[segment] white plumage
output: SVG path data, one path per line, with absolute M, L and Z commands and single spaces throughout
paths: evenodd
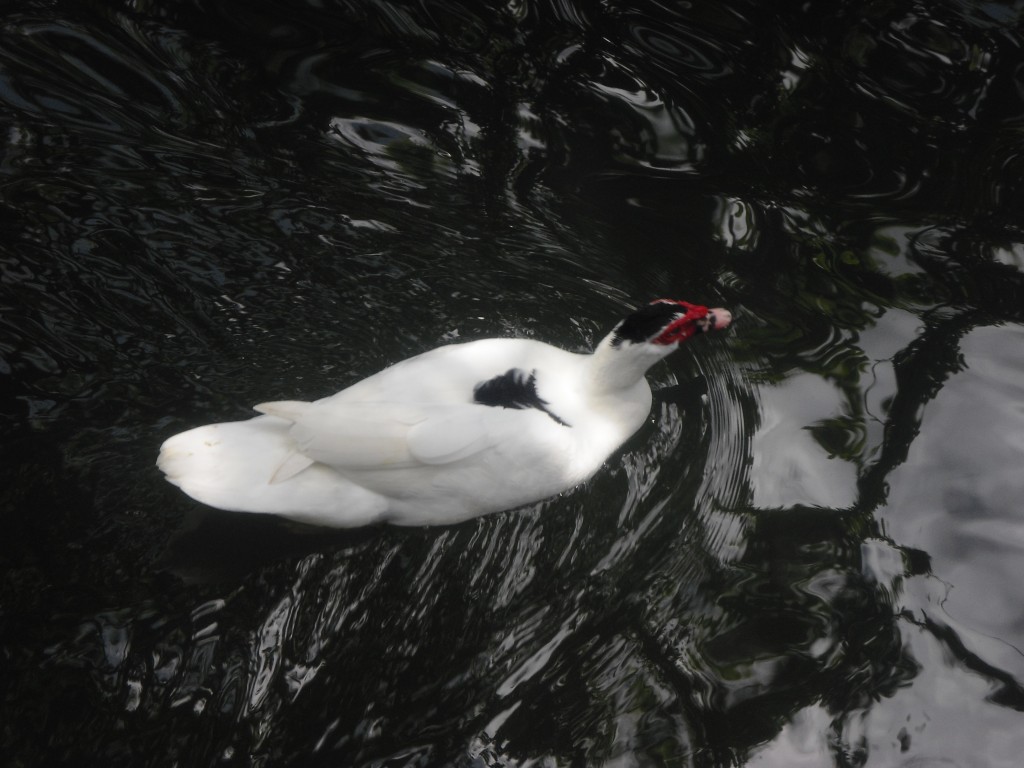
M 650 411 L 651 393 L 643 373 L 697 331 L 728 327 L 732 317 L 727 311 L 660 299 L 630 315 L 589 354 L 570 353 L 534 340 L 490 339 L 441 347 L 396 364 L 333 395 L 314 402 L 281 401 L 255 406 L 262 415 L 248 420 L 202 426 L 171 437 L 163 444 L 157 464 L 169 480 L 198 501 L 223 510 L 274 514 L 303 522 L 347 528 L 379 522 L 409 525 L 447 524 L 541 500 L 577 485 L 598 470 L 607 457 L 641 426 Z

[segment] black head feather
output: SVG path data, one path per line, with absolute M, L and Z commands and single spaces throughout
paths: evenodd
M 686 308 L 676 303 L 664 302 L 659 301 L 643 306 L 628 316 L 615 328 L 612 342 L 613 346 L 618 346 L 625 342 L 640 343 L 650 340 L 656 336 L 676 319 L 686 314 Z

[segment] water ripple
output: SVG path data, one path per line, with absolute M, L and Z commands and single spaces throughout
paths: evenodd
M 632 53 L 638 56 L 653 59 L 654 64 L 668 72 L 678 73 L 680 67 L 684 71 L 689 70 L 704 76 L 720 77 L 728 74 L 731 68 L 727 61 L 727 51 L 717 47 L 712 39 L 702 37 L 687 26 L 670 24 L 653 27 L 638 19 L 628 25 L 630 35 L 637 47 Z
M 996 49 L 985 34 L 976 29 L 922 13 L 900 15 L 898 11 L 890 16 L 866 20 L 852 29 L 845 42 L 846 55 L 860 68 L 862 78 L 857 86 L 866 94 L 902 111 L 916 119 L 942 120 L 951 128 L 962 129 L 973 120 L 986 97 L 991 81 L 991 70 Z M 951 116 L 949 108 L 952 104 L 957 110 L 956 116 Z

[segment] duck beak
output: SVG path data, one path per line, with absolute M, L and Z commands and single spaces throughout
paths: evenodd
M 706 317 L 698 321 L 702 330 L 706 332 L 714 330 L 724 330 L 730 326 L 732 319 L 732 313 L 723 308 L 714 308 L 708 310 Z

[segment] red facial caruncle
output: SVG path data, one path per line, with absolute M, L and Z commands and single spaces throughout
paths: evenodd
M 702 329 L 698 324 L 699 320 L 708 316 L 709 311 L 707 307 L 683 301 L 666 299 L 657 299 L 654 303 L 661 303 L 677 305 L 685 309 L 685 314 L 670 323 L 653 341 L 653 343 L 666 345 L 685 341 Z

